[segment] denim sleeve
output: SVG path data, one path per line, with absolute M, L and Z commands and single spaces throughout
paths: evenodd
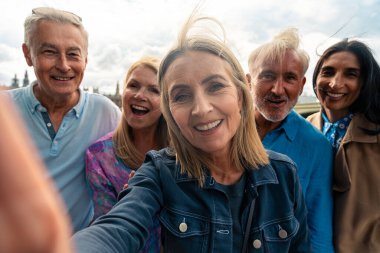
M 301 253 L 311 252 L 309 234 L 307 220 L 307 211 L 302 191 L 298 175 L 297 176 L 296 170 L 293 170 L 294 194 L 294 213 L 296 218 L 299 222 L 299 229 L 297 234 L 294 239 L 290 248 L 289 252 L 297 253 Z
M 114 206 L 110 212 L 105 215 L 100 217 L 90 226 L 76 233 L 73 237 L 76 252 L 81 253 L 111 253 L 138 252 L 144 245 L 144 243 L 148 236 L 149 228 L 152 224 L 154 215 L 159 211 L 162 205 L 162 195 L 159 171 L 152 161 L 146 161 L 138 171 L 135 176 L 130 180 L 128 188 L 122 192 L 122 197 L 118 203 Z
M 313 167 L 312 173 L 306 191 L 306 205 L 308 209 L 308 222 L 310 233 L 310 238 L 313 252 L 333 253 L 334 251 L 332 238 L 333 220 L 333 198 L 332 194 L 333 154 L 330 144 L 326 141 L 327 145 L 323 147 L 323 151 L 320 147 L 315 155 L 314 163 L 310 165 Z

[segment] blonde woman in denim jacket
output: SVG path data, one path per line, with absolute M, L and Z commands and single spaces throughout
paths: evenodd
M 119 202 L 108 214 L 97 219 L 92 226 L 74 235 L 77 252 L 137 252 L 144 244 L 153 217 L 158 214 L 161 224 L 163 252 L 199 253 L 214 252 L 222 253 L 243 252 L 309 252 L 310 248 L 307 226 L 307 213 L 294 163 L 287 157 L 264 149 L 255 127 L 253 111 L 253 105 L 244 72 L 236 58 L 224 43 L 212 37 L 188 33 L 194 24 L 203 21 L 217 21 L 210 18 L 192 16 L 185 25 L 179 37 L 177 44 L 164 58 L 160 66 L 158 78 L 161 88 L 161 103 L 163 114 L 167 122 L 173 148 L 149 152 L 144 163 L 129 182 L 129 187 L 121 193 Z

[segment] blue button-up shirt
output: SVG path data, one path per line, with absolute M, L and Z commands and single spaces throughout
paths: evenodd
M 331 145 L 319 130 L 318 130 L 293 110 L 285 119 L 280 126 L 267 134 L 263 140 L 263 143 L 266 148 L 288 155 L 297 165 L 298 169 L 298 173 L 305 198 L 306 204 L 308 211 L 308 223 L 310 230 L 310 236 L 312 245 L 314 252 L 334 252 L 332 240 L 332 222 L 333 204 L 332 195 L 333 153 Z
M 74 231 L 84 228 L 90 223 L 93 213 L 93 208 L 91 198 L 91 194 L 85 178 L 85 152 L 89 145 L 102 136 L 116 128 L 120 115 L 120 109 L 110 100 L 98 94 L 91 94 L 80 90 L 80 100 L 64 117 L 54 139 L 51 138 L 48 128 L 52 126 L 44 120 L 41 112 L 47 112 L 46 108 L 35 98 L 33 91 L 33 86 L 37 83 L 32 83 L 31 85 L 21 88 L 8 91 L 19 110 L 23 118 L 25 125 L 31 136 L 38 151 L 48 170 L 49 176 L 54 180 L 56 187 L 63 199 L 72 221 Z

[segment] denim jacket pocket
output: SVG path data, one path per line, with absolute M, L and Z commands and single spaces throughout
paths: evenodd
M 187 253 L 185 252 L 198 253 L 207 252 L 208 239 L 210 227 L 209 222 L 204 218 L 198 215 L 171 209 L 164 209 L 160 212 L 160 220 L 162 225 L 163 245 L 165 249 L 165 252 L 180 252 Z
M 274 252 L 278 253 L 285 252 L 289 252 L 292 240 L 296 235 L 299 229 L 299 223 L 297 219 L 293 216 L 290 217 L 285 219 L 278 220 L 268 223 L 260 228 L 256 229 L 251 238 L 251 243 L 250 248 L 253 250 L 249 252 Z

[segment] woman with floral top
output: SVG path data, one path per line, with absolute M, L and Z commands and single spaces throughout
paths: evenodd
M 130 178 L 130 173 L 139 168 L 143 161 L 146 152 L 150 150 L 158 150 L 167 146 L 168 142 L 167 126 L 160 109 L 160 88 L 157 82 L 157 73 L 159 64 L 159 60 L 153 57 L 144 57 L 132 65 L 128 70 L 125 81 L 122 103 L 122 108 L 123 116 L 116 130 L 104 136 L 89 147 L 86 153 L 86 175 L 93 192 L 94 212 L 94 219 L 106 213 L 116 204 L 118 194 L 123 188 Z M 150 236 L 141 252 L 159 252 L 160 248 L 160 226 L 157 218 L 149 230 Z

